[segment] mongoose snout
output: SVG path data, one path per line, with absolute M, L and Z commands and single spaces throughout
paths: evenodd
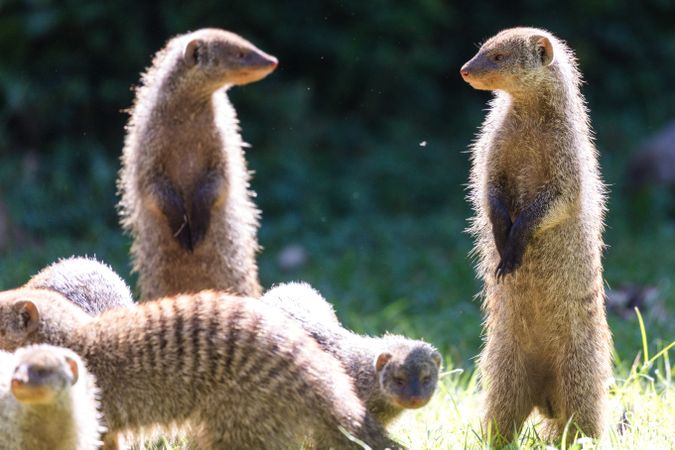
M 262 79 L 271 73 L 278 64 L 277 58 L 264 52 L 251 43 L 237 35 L 224 30 L 204 29 L 192 34 L 193 38 L 186 43 L 183 52 L 183 58 L 187 67 L 195 67 L 219 79 L 227 84 L 240 85 L 251 83 Z
M 46 350 L 36 350 L 17 365 L 13 373 L 11 381 L 11 392 L 18 401 L 25 404 L 50 404 L 57 395 L 67 387 L 76 384 L 78 377 L 78 371 L 77 362 L 67 356 L 51 353 Z

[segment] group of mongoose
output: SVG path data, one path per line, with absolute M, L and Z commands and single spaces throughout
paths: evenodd
M 255 262 L 259 213 L 254 204 L 236 114 L 225 93 L 229 87 L 259 81 L 274 70 L 278 61 L 237 35 L 218 29 L 204 29 L 172 38 L 142 77 L 128 124 L 119 181 L 121 222 L 132 237 L 133 268 L 139 275 L 140 303 L 134 303 L 129 287 L 107 266 L 92 259 L 72 257 L 45 268 L 21 288 L 0 293 L 0 450 L 123 449 L 160 434 L 185 436 L 190 446 L 199 449 L 371 448 L 404 448 L 387 435 L 386 427 L 405 409 L 423 407 L 436 391 L 442 355 L 431 344 L 394 335 L 369 338 L 344 329 L 330 303 L 306 283 L 287 283 L 262 293 Z M 486 317 L 486 335 L 480 365 L 486 400 L 482 432 L 497 446 L 511 442 L 535 407 L 545 420 L 545 439 L 558 440 L 566 426 L 597 438 L 602 433 L 608 382 L 611 375 L 611 339 L 604 312 L 601 256 L 605 195 L 573 51 L 549 32 L 533 28 L 512 28 L 491 37 L 459 72 L 473 88 L 496 92 L 484 125 L 472 147 L 471 198 L 475 212 L 471 225 Z

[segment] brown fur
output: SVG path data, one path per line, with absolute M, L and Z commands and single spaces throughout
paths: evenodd
M 259 248 L 256 237 L 259 213 L 252 200 L 253 193 L 249 191 L 249 178 L 236 114 L 225 93 L 229 87 L 256 81 L 270 73 L 276 66 L 276 60 L 237 35 L 219 29 L 204 29 L 172 38 L 155 56 L 152 65 L 143 76 L 129 120 L 118 185 L 122 197 L 119 203 L 122 226 L 133 236 L 132 255 L 135 269 L 138 273 L 142 300 L 206 289 L 220 289 L 242 295 L 257 296 L 261 293 L 255 256 Z
M 99 383 L 104 417 L 111 433 L 137 433 L 154 428 L 160 431 L 188 426 L 195 434 L 195 442 L 198 449 L 245 448 L 294 448 L 305 442 L 321 448 L 356 448 L 339 427 L 376 448 L 399 446 L 385 436 L 384 431 L 370 416 L 354 393 L 352 384 L 337 361 L 325 352 L 296 324 L 281 313 L 254 301 L 211 291 L 148 302 L 131 309 L 120 308 L 92 318 L 57 293 L 44 290 L 17 289 L 0 294 L 0 348 L 10 350 L 29 343 L 44 342 L 67 347 L 81 354 Z
M 92 258 L 78 257 L 72 257 L 58 261 L 43 269 L 26 283 L 25 287 L 36 289 L 48 289 L 59 293 L 91 315 L 97 315 L 107 310 L 119 307 L 131 307 L 133 303 L 131 292 L 125 282 L 108 266 Z
M 601 256 L 605 192 L 601 179 L 584 99 L 579 89 L 581 79 L 573 53 L 564 43 L 546 31 L 532 28 L 516 28 L 503 31 L 487 41 L 472 60 L 461 69 L 462 75 L 474 88 L 497 91 L 489 113 L 473 147 L 470 197 L 476 214 L 470 229 L 476 239 L 477 270 L 484 283 L 484 307 L 486 314 L 486 342 L 479 362 L 487 393 L 486 425 L 494 426 L 508 439 L 536 407 L 546 418 L 548 438 L 557 438 L 570 417 L 573 423 L 572 436 L 578 427 L 587 435 L 599 436 L 603 428 L 608 379 L 611 375 L 611 338 L 604 312 Z
M 388 425 L 406 409 L 420 408 L 428 403 L 435 391 L 438 379 L 441 360 L 440 353 L 431 345 L 421 341 L 408 339 L 402 336 L 390 335 L 375 337 L 358 335 L 342 327 L 330 303 L 307 283 L 286 283 L 269 290 L 260 300 L 266 305 L 277 307 L 299 322 L 324 350 L 333 355 L 341 362 L 354 382 L 359 397 L 365 402 L 368 409 L 381 424 Z
M 103 429 L 99 423 L 97 392 L 94 380 L 78 356 L 70 350 L 46 345 L 38 345 L 18 349 L 15 354 L 0 351 L 0 448 L 4 450 L 92 450 L 100 447 L 100 434 Z

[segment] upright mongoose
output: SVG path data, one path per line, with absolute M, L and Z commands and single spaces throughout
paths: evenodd
M 129 307 L 133 305 L 132 295 L 128 286 L 109 266 L 92 258 L 80 257 L 72 257 L 58 261 L 43 269 L 29 280 L 25 287 L 36 289 L 48 289 L 59 293 L 91 315 L 96 315 L 113 308 L 120 307 Z
M 434 347 L 427 343 L 395 335 L 387 335 L 380 337 L 361 336 L 343 328 L 336 316 L 332 306 L 319 293 L 306 283 L 286 283 L 269 290 L 261 299 L 262 304 L 277 307 L 299 322 L 324 350 L 335 356 L 343 365 L 354 382 L 358 396 L 365 402 L 368 409 L 381 424 L 386 426 L 406 409 L 420 408 L 428 403 L 436 389 L 441 361 L 441 355 Z
M 475 89 L 496 91 L 489 113 L 472 148 L 471 199 L 475 213 L 470 229 L 476 240 L 477 272 L 484 282 L 484 308 L 487 316 L 485 346 L 479 361 L 487 393 L 485 423 L 502 434 L 501 440 L 509 440 L 535 407 L 547 418 L 547 435 L 552 439 L 558 436 L 571 417 L 574 426 L 590 436 L 599 436 L 603 429 L 607 384 L 611 374 L 611 337 L 604 311 L 601 255 L 603 248 L 602 236 L 605 207 L 605 188 L 601 179 L 587 111 L 580 89 L 581 78 L 572 50 L 548 31 L 532 28 L 513 28 L 501 32 L 484 43 L 476 55 L 461 68 L 461 76 Z
M 102 428 L 99 422 L 97 391 L 93 377 L 76 354 L 68 349 L 44 345 L 37 345 L 18 349 L 14 354 L 0 351 L 0 450 L 90 450 L 99 448 Z
M 260 80 L 275 69 L 277 60 L 235 34 L 220 29 L 202 29 L 172 38 L 155 56 L 151 66 L 142 77 L 128 125 L 118 186 L 121 196 L 119 205 L 122 225 L 133 236 L 132 253 L 134 268 L 138 273 L 142 300 L 206 289 L 220 289 L 242 295 L 259 296 L 261 291 L 255 257 L 258 248 L 257 233 L 259 212 L 252 201 L 253 193 L 249 191 L 249 178 L 236 114 L 225 93 L 233 85 L 242 85 Z
M 8 350 L 31 343 L 45 342 L 70 348 L 80 354 L 97 379 L 101 392 L 102 411 L 112 442 L 119 433 L 132 434 L 151 429 L 166 431 L 176 425 L 194 429 L 196 449 L 241 448 L 296 448 L 305 441 L 320 447 L 358 448 L 343 431 L 377 448 L 398 447 L 371 416 L 354 392 L 353 384 L 338 361 L 319 347 L 296 323 L 279 311 L 252 300 L 211 291 L 146 302 L 134 308 L 118 308 L 92 318 L 55 291 L 22 289 L 0 293 L 0 348 Z

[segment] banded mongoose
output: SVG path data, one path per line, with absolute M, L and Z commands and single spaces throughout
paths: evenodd
M 43 342 L 70 348 L 80 354 L 97 379 L 101 392 L 102 411 L 109 433 L 105 442 L 111 446 L 120 433 L 133 435 L 148 429 L 163 431 L 183 426 L 195 431 L 194 442 L 198 449 L 247 448 L 296 448 L 304 443 L 323 448 L 359 448 L 341 430 L 367 443 L 374 448 L 401 447 L 386 436 L 384 429 L 375 421 L 355 394 L 353 384 L 337 360 L 324 351 L 292 320 L 279 311 L 252 300 L 211 291 L 145 302 L 134 308 L 118 308 L 92 318 L 56 292 L 45 290 L 18 289 L 0 293 L 0 348 L 10 351 L 21 345 Z
M 424 342 L 395 335 L 387 335 L 380 337 L 362 336 L 345 329 L 338 320 L 331 304 L 307 283 L 286 283 L 269 290 L 261 299 L 262 304 L 277 307 L 299 322 L 302 326 L 319 344 L 323 349 L 341 361 L 347 372 L 354 381 L 358 397 L 365 402 L 368 409 L 382 425 L 387 426 L 406 409 L 420 408 L 428 403 L 435 391 L 441 364 L 441 354 L 432 346 Z
M 103 429 L 99 422 L 97 391 L 93 376 L 89 374 L 79 357 L 68 349 L 44 345 L 36 345 L 18 349 L 14 354 L 0 351 L 0 450 L 96 450 L 101 446 L 100 436 Z
M 490 110 L 472 148 L 471 199 L 475 213 L 470 229 L 476 240 L 477 271 L 484 283 L 484 309 L 487 316 L 485 346 L 479 360 L 487 393 L 485 423 L 502 434 L 501 441 L 509 440 L 535 407 L 547 418 L 545 434 L 551 439 L 557 438 L 570 418 L 574 424 L 569 437 L 579 429 L 589 436 L 599 436 L 603 430 L 608 381 L 611 375 L 611 339 L 603 303 L 602 254 L 605 205 L 605 188 L 601 179 L 585 101 L 580 91 L 581 77 L 573 52 L 566 44 L 545 30 L 530 28 L 512 28 L 501 32 L 484 43 L 476 55 L 461 68 L 461 76 L 475 89 L 496 91 Z
M 113 308 L 120 307 L 130 307 L 134 304 L 130 290 L 126 283 L 107 265 L 92 258 L 80 257 L 71 257 L 58 261 L 43 269 L 26 283 L 25 287 L 36 289 L 48 289 L 59 293 L 91 315 L 96 315 Z
M 142 301 L 175 294 L 199 291 L 203 289 L 219 289 L 245 296 L 259 296 L 261 292 L 255 256 L 259 248 L 257 237 L 259 212 L 252 201 L 253 192 L 249 191 L 249 178 L 236 113 L 225 93 L 232 85 L 242 85 L 262 79 L 276 68 L 277 60 L 235 34 L 220 29 L 202 29 L 172 38 L 155 56 L 151 67 L 143 74 L 128 124 L 118 185 L 121 196 L 119 205 L 122 227 L 133 236 L 132 253 L 134 268 L 138 273 Z

